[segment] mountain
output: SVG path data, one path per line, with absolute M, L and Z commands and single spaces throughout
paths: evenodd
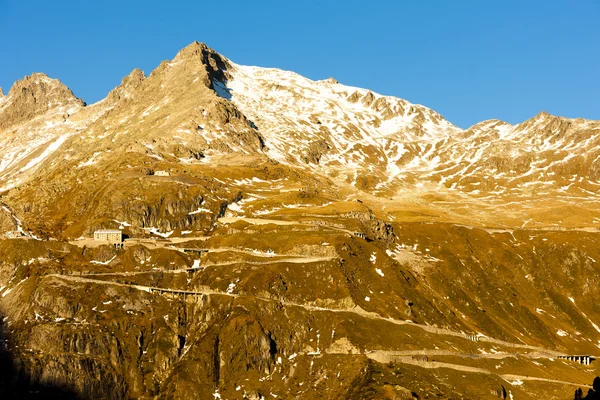
M 595 355 L 600 345 L 598 254 L 600 122 L 553 116 L 544 112 L 516 126 L 494 119 L 462 130 L 428 107 L 341 84 L 332 78 L 316 82 L 289 71 L 238 65 L 202 43 L 194 42 L 147 75 L 136 68 L 100 102 L 88 106 L 57 80 L 38 73 L 15 83 L 6 96 L 0 95 L 0 228 L 20 238 L 0 240 L 0 297 L 7 376 L 0 378 L 12 392 L 53 389 L 85 398 L 347 398 L 569 398 L 598 374 L 596 362 L 579 364 L 562 357 Z M 99 229 L 118 229 L 127 237 L 122 248 L 90 239 Z

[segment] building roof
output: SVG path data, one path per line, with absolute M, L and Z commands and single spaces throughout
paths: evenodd
M 97 230 L 93 233 L 96 234 L 121 234 L 122 232 L 121 230 L 109 229 L 104 229 L 100 230 Z

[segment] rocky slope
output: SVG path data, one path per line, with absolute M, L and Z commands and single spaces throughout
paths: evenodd
M 233 102 L 261 128 L 271 157 L 282 162 L 316 164 L 328 175 L 343 174 L 353 185 L 360 185 L 355 173 L 373 178 L 373 186 L 367 188 L 377 195 L 386 188 L 398 189 L 397 183 L 420 186 L 434 184 L 440 189 L 456 190 L 474 195 L 491 193 L 497 196 L 528 196 L 532 190 L 589 196 L 597 184 L 600 122 L 556 117 L 543 112 L 529 120 L 515 126 L 496 120 L 482 122 L 464 131 L 458 128 L 430 109 L 396 98 L 379 95 L 367 90 L 345 86 L 332 79 L 315 82 L 290 72 L 231 64 L 229 80 L 215 83 L 219 94 Z
M 136 68 L 100 102 L 87 106 L 58 81 L 37 73 L 16 83 L 0 101 L 0 229 L 21 232 L 22 238 L 0 240 L 0 336 L 2 340 L 0 394 L 21 398 L 36 391 L 81 398 L 322 399 L 498 398 L 567 399 L 597 375 L 597 364 L 580 365 L 559 357 L 570 355 L 596 355 L 600 347 L 598 269 L 597 195 L 600 122 L 557 117 L 542 113 L 516 126 L 493 120 L 462 130 L 426 107 L 338 83 L 333 78 L 315 82 L 288 71 L 238 65 L 203 44 L 193 43 L 146 75 Z M 99 228 L 121 229 L 128 239 L 122 249 L 88 239 Z
M 332 79 L 314 82 L 291 72 L 232 64 L 229 79 L 217 84 L 217 92 L 223 97 L 228 98 L 255 122 L 264 137 L 268 155 L 281 162 L 297 165 L 307 164 L 314 171 L 334 178 L 339 185 L 350 185 L 379 197 L 401 198 L 408 190 L 410 198 L 418 198 L 431 193 L 470 202 L 482 208 L 501 210 L 506 202 L 519 199 L 526 208 L 532 196 L 549 201 L 556 208 L 588 206 L 597 210 L 598 173 L 600 152 L 600 122 L 556 117 L 543 112 L 529 120 L 514 126 L 498 120 L 484 121 L 466 130 L 461 130 L 430 109 L 396 98 L 379 95 L 367 90 L 345 86 Z M 539 219 L 524 210 L 517 220 Z M 593 224 L 592 218 L 577 223 Z M 510 218 L 510 212 L 504 212 L 502 218 Z M 519 223 L 511 218 L 509 225 Z

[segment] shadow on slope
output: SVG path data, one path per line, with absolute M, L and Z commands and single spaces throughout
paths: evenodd
M 600 400 L 600 377 L 596 377 L 593 382 L 592 389 L 589 389 L 587 395 L 583 396 L 583 390 L 579 387 L 575 392 L 574 400 Z
M 0 314 L 0 399 L 6 400 L 51 399 L 59 398 L 62 400 L 82 400 L 82 397 L 78 395 L 68 388 L 50 383 L 39 382 L 39 376 L 37 379 L 29 375 L 22 367 L 20 360 L 11 353 L 8 335 L 8 330 L 4 323 L 3 315 Z

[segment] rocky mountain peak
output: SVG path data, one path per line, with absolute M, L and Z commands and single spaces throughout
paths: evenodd
M 534 118 L 535 119 L 545 119 L 554 117 L 553 115 L 545 111 L 541 111 L 541 112 L 537 114 Z
M 510 124 L 504 121 L 497 119 L 488 119 L 490 120 L 485 120 L 477 123 L 471 126 L 466 130 L 469 131 L 480 130 L 487 129 L 491 129 L 504 126 L 508 127 L 512 126 Z
M 205 44 L 195 41 L 181 50 L 171 62 L 175 64 L 179 63 L 200 62 L 205 68 L 212 82 L 215 78 L 218 82 L 223 82 L 230 78 L 228 71 L 231 67 L 229 60 Z
M 534 130 L 540 133 L 544 130 L 549 129 L 554 129 L 563 130 L 567 128 L 570 124 L 570 119 L 561 117 L 553 115 L 545 111 L 542 111 L 533 117 L 523 122 L 517 126 L 517 129 L 522 130 Z
M 116 101 L 125 98 L 130 98 L 135 90 L 146 78 L 145 74 L 139 68 L 135 68 L 131 73 L 126 76 L 122 79 L 121 84 L 114 89 L 110 92 L 108 98 L 111 100 Z
M 45 113 L 49 110 L 56 109 L 62 112 L 69 114 L 77 108 L 85 106 L 85 103 L 80 99 L 76 97 L 70 89 L 57 79 L 53 79 L 42 73 L 35 73 L 14 83 L 8 94 L 10 105 L 4 109 L 0 117 L 0 129 L 20 122 L 25 121 Z
M 27 91 L 31 91 L 32 93 L 46 91 L 64 91 L 64 89 L 69 90 L 57 79 L 53 79 L 49 77 L 44 73 L 38 73 L 36 72 L 15 82 L 8 93 L 9 96 L 16 96 L 20 93 Z
M 204 63 L 212 64 L 211 59 L 212 59 L 219 69 L 227 69 L 229 63 L 227 59 L 216 51 L 205 44 L 195 41 L 179 51 L 173 61 L 176 62 L 198 59 Z
M 209 46 L 202 42 L 194 41 L 193 42 L 181 49 L 178 53 L 176 57 L 176 59 L 179 57 L 184 57 L 197 55 L 204 51 L 210 50 L 213 51 Z
M 0 88 L 0 97 L 5 97 L 4 93 L 1 87 Z
M 545 111 L 541 111 L 536 115 L 528 121 L 531 121 L 539 124 L 542 123 L 553 123 L 557 121 L 565 121 L 569 119 L 551 114 Z

